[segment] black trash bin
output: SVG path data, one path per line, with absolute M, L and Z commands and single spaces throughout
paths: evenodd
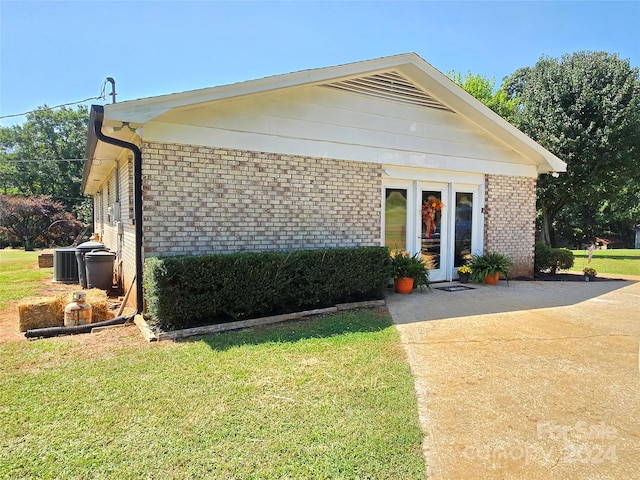
M 85 258 L 86 254 L 92 251 L 104 251 L 107 249 L 103 243 L 93 241 L 89 241 L 81 244 L 76 247 L 76 256 L 78 273 L 79 283 L 83 288 L 87 288 L 87 280 Z
M 110 290 L 113 285 L 113 276 L 115 253 L 106 251 L 97 251 L 95 250 L 85 254 L 86 272 L 87 288 L 96 288 L 104 290 Z
M 78 283 L 79 280 L 78 275 L 78 267 L 76 257 L 76 248 L 71 247 L 69 248 L 58 248 L 54 250 L 54 282 L 69 283 Z

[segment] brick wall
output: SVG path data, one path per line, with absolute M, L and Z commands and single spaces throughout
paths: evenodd
M 512 273 L 514 277 L 521 276 L 533 277 L 533 268 L 535 233 L 536 203 L 536 178 L 495 175 L 485 175 L 485 222 L 484 243 L 486 252 L 496 252 L 507 255 L 512 259 L 514 266 Z
M 380 245 L 381 167 L 376 164 L 319 158 L 307 158 L 265 153 L 166 143 L 146 142 L 142 144 L 143 161 L 144 251 L 147 256 L 318 248 Z

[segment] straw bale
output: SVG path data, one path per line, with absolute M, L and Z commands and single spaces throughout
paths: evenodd
M 92 319 L 91 323 L 95 323 L 100 322 L 114 318 L 114 314 L 110 311 L 107 300 L 107 295 L 105 291 L 95 288 L 93 289 L 84 290 L 86 297 L 86 302 L 92 306 Z M 61 322 L 64 323 L 64 309 L 66 305 L 74 301 L 73 298 L 73 292 L 72 292 L 65 296 L 60 296 L 56 306 L 57 315 Z
M 18 305 L 19 315 L 19 325 L 20 331 L 25 331 L 31 329 L 64 326 L 64 310 L 66 306 L 73 301 L 73 291 L 72 293 L 59 295 L 55 297 L 37 297 L 26 299 Z M 109 308 L 106 292 L 98 289 L 85 290 L 87 301 L 92 307 L 92 323 L 96 323 L 114 318 L 114 315 Z
M 87 301 L 92 307 L 92 323 L 100 322 L 114 318 L 114 314 L 110 311 L 107 299 L 107 295 L 105 291 L 100 289 L 95 288 L 91 289 L 85 290 Z M 71 300 L 68 301 L 73 301 L 73 295 L 70 295 Z
M 23 300 L 18 306 L 19 318 L 19 329 L 23 332 L 30 329 L 54 327 L 63 325 L 62 316 L 59 320 L 57 313 L 57 297 L 36 297 Z

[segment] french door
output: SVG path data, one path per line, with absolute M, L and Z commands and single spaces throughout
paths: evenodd
M 420 253 L 430 270 L 430 280 L 435 281 L 447 280 L 448 266 L 449 224 L 449 186 L 445 184 L 429 184 L 420 182 L 419 186 L 416 210 L 418 216 L 416 220 L 417 230 L 416 244 L 413 250 Z
M 431 281 L 443 281 L 455 279 L 457 268 L 465 263 L 472 253 L 479 253 L 482 249 L 482 220 L 480 204 L 481 185 L 411 181 L 395 181 L 386 183 L 384 190 L 384 201 L 383 232 L 384 244 L 393 251 L 404 250 L 413 255 L 419 253 L 429 266 Z

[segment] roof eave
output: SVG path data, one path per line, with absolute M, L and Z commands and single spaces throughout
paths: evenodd
M 101 121 L 104 117 L 104 107 L 100 105 L 91 105 L 88 125 L 87 142 L 85 152 L 85 161 L 83 169 L 83 177 L 81 186 L 81 190 L 85 195 L 88 180 L 95 154 L 95 151 L 98 143 L 98 139 L 95 133 L 94 126 L 96 121 Z

